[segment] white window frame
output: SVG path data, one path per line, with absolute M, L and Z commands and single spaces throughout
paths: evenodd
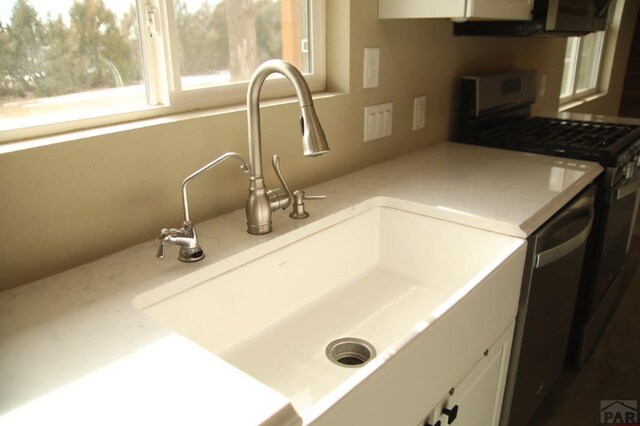
M 157 7 L 160 11 L 163 18 L 161 39 L 164 38 L 162 53 L 164 57 L 166 87 L 157 88 L 168 95 L 168 99 L 163 99 L 165 104 L 174 106 L 187 105 L 197 108 L 205 106 L 218 106 L 238 103 L 246 99 L 247 82 L 237 82 L 211 87 L 183 90 L 181 86 L 180 65 L 177 59 L 178 45 L 178 34 L 172 0 L 138 0 L 142 7 Z M 324 33 L 325 25 L 324 0 L 310 0 L 311 18 L 310 22 L 311 46 L 312 58 L 311 63 L 313 68 L 311 73 L 304 76 L 312 92 L 325 89 L 325 75 L 326 71 Z M 273 97 L 289 95 L 294 93 L 289 83 L 282 77 L 275 76 L 264 83 L 262 90 L 263 97 Z M 152 52 L 157 52 L 156 41 L 152 39 L 146 31 L 143 40 L 143 49 L 151 48 Z
M 566 104 L 590 96 L 598 92 L 601 86 L 601 74 L 603 58 L 604 48 L 607 36 L 607 31 L 601 31 L 596 48 L 595 56 L 597 58 L 595 74 L 595 82 L 594 86 L 583 89 L 578 89 L 578 73 L 580 69 L 583 50 L 584 46 L 583 37 L 576 37 L 576 45 L 574 49 L 574 59 L 569 65 L 572 71 L 568 74 L 571 79 L 570 85 L 571 87 L 571 93 L 560 98 L 560 104 Z M 568 38 L 567 43 L 570 43 Z
M 177 29 L 173 13 L 173 0 L 136 0 L 143 61 L 142 65 L 148 101 L 148 105 L 130 112 L 113 114 L 34 126 L 0 131 L 0 143 L 17 141 L 67 132 L 139 120 L 200 109 L 244 104 L 249 82 L 238 82 L 208 87 L 182 90 L 177 57 Z M 325 0 L 310 0 L 310 14 L 311 56 L 312 71 L 304 76 L 312 92 L 324 91 L 326 87 Z M 294 89 L 284 77 L 273 75 L 264 83 L 261 94 L 263 98 L 273 98 L 294 95 Z
M 612 0 L 608 9 L 606 27 L 600 43 L 598 55 L 598 67 L 595 81 L 596 86 L 585 90 L 577 91 L 577 74 L 579 71 L 580 52 L 578 50 L 575 62 L 572 65 L 571 76 L 572 80 L 571 85 L 572 91 L 570 95 L 562 96 L 562 91 L 560 94 L 560 110 L 566 110 L 576 105 L 590 100 L 606 94 L 609 88 L 614 58 L 620 32 L 620 24 L 627 0 Z M 579 44 L 582 44 L 580 39 L 577 39 Z

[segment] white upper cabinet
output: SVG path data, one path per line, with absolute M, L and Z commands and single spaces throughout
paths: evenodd
M 379 19 L 408 18 L 429 18 L 478 19 L 523 20 L 530 20 L 533 0 L 406 0 L 379 0 Z

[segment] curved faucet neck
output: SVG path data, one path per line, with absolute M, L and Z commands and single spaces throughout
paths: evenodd
M 207 171 L 213 168 L 228 158 L 236 158 L 241 164 L 241 168 L 245 173 L 249 171 L 249 168 L 245 161 L 238 153 L 232 152 L 227 152 L 202 167 L 185 178 L 182 184 L 183 211 L 184 215 L 184 224 L 191 224 L 188 205 L 187 191 L 187 187 L 190 181 Z
M 312 96 L 301 73 L 292 65 L 281 60 L 271 60 L 265 62 L 256 69 L 249 83 L 247 98 L 248 132 L 248 137 L 251 173 L 251 177 L 257 179 L 262 178 L 261 136 L 260 115 L 260 96 L 262 85 L 269 75 L 275 73 L 279 73 L 285 76 L 292 84 L 295 90 L 301 108 L 312 105 Z

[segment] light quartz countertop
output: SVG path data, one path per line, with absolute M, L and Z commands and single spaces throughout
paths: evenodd
M 316 224 L 324 218 L 376 197 L 408 204 L 424 215 L 525 239 L 603 171 L 596 163 L 444 142 L 309 188 L 309 194 L 327 194 L 326 200 L 309 204 L 310 218 L 292 221 L 282 210 L 273 214 L 273 233 L 253 237 L 245 232 L 244 208 L 196 225 L 206 259 L 191 265 L 177 261 L 177 247 L 168 247 L 164 261 L 155 259 L 157 241 L 150 241 L 71 270 L 0 293 L 0 425 L 9 424 L 195 424 L 301 424 L 302 420 L 285 397 L 183 337 L 155 322 L 131 303 L 140 295 L 153 290 L 160 293 L 179 277 L 208 268 L 228 269 L 288 244 L 297 229 Z

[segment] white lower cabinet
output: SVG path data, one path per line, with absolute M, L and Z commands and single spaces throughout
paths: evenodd
M 498 425 L 504 393 L 514 329 L 515 321 L 486 352 L 469 373 L 443 398 L 437 406 L 430 411 L 420 425 L 442 426 L 453 423 L 457 426 L 489 426 Z

